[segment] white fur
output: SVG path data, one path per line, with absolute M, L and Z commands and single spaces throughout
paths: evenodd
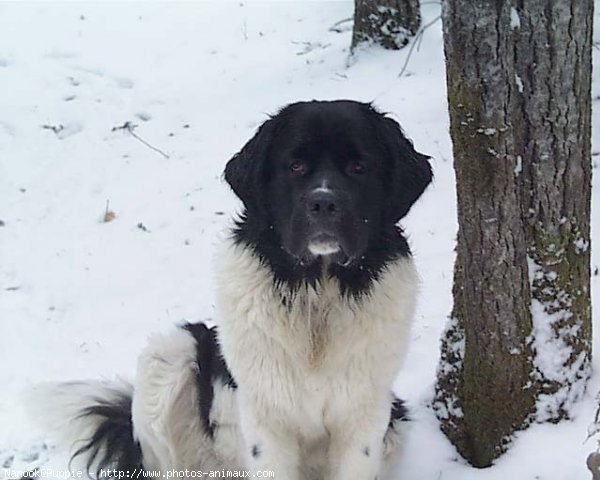
M 278 480 L 372 480 L 384 472 L 382 463 L 391 461 L 400 441 L 399 428 L 387 429 L 391 403 L 391 385 L 406 351 L 418 282 L 412 259 L 401 258 L 386 267 L 367 295 L 359 299 L 340 295 L 337 280 L 324 277 L 316 288 L 305 286 L 294 292 L 275 285 L 271 271 L 249 249 L 227 242 L 218 259 L 219 340 L 226 361 L 238 385 L 237 391 L 217 382 L 209 419 L 217 425 L 212 439 L 203 429 L 198 406 L 197 365 L 195 340 L 187 330 L 178 329 L 167 335 L 154 335 L 140 357 L 133 391 L 132 414 L 134 433 L 142 448 L 144 468 L 151 470 L 188 469 L 201 470 L 273 470 Z M 64 427 L 64 420 L 76 418 L 80 410 L 95 403 L 94 398 L 112 399 L 117 391 L 131 392 L 131 385 L 96 383 L 50 385 L 37 399 L 43 399 L 44 420 L 57 419 L 50 427 Z M 92 416 L 72 421 L 66 435 L 71 442 L 90 438 L 97 424 Z M 260 455 L 251 455 L 255 445 Z
M 418 281 L 412 260 L 401 258 L 386 267 L 367 295 L 359 299 L 340 295 L 338 281 L 325 276 L 316 288 L 305 286 L 294 292 L 275 286 L 271 272 L 249 249 L 229 244 L 218 257 L 220 270 L 217 280 L 219 313 L 219 337 L 226 361 L 239 386 L 237 397 L 242 431 L 248 452 L 255 444 L 260 446 L 261 454 L 258 458 L 247 458 L 252 469 L 274 470 L 279 479 L 294 480 L 304 478 L 302 470 L 310 469 L 312 462 L 320 463 L 323 459 L 306 457 L 315 445 L 324 445 L 328 464 L 318 478 L 372 480 L 380 470 L 384 436 L 389 418 L 391 384 L 403 360 L 414 310 Z
M 321 255 L 328 255 L 339 252 L 340 248 L 339 244 L 334 240 L 314 240 L 309 243 L 308 248 L 311 253 L 316 256 Z
M 199 413 L 199 405 L 196 376 L 198 367 L 196 360 L 196 346 L 194 338 L 185 330 L 178 329 L 167 335 L 156 335 L 151 338 L 149 344 L 139 357 L 132 408 L 132 415 L 135 435 L 142 447 L 145 468 L 166 471 L 172 469 L 216 470 L 226 465 L 233 467 L 239 462 L 234 448 L 237 428 L 236 413 L 232 406 L 233 402 L 227 398 L 226 386 L 215 391 L 215 408 L 211 413 L 223 427 L 213 441 L 203 430 Z
M 328 179 L 326 178 L 325 177 L 322 181 L 320 186 L 313 190 L 316 191 L 322 191 L 329 192 L 333 191 L 329 188 Z

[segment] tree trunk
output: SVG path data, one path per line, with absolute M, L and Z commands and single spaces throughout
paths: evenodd
M 593 0 L 566 0 L 558 2 L 543 0 L 447 0 L 444 4 L 443 19 L 450 121 L 456 173 L 459 227 L 454 282 L 454 310 L 444 337 L 434 405 L 443 430 L 461 453 L 473 466 L 486 467 L 504 451 L 512 433 L 533 421 L 556 421 L 568 417 L 571 404 L 583 395 L 590 372 L 591 335 L 590 283 L 591 105 L 591 41 Z
M 388 49 L 400 49 L 408 43 L 410 37 L 415 35 L 420 27 L 421 21 L 419 0 L 355 0 L 355 9 L 352 42 L 352 49 L 363 42 L 374 42 Z

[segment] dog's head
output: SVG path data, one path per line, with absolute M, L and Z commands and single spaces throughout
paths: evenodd
M 247 230 L 252 230 L 255 238 L 271 239 L 291 258 L 303 265 L 309 265 L 325 257 L 340 267 L 350 267 L 359 263 L 371 247 L 381 244 L 381 234 L 395 231 L 394 226 L 405 215 L 433 178 L 428 157 L 417 152 L 395 121 L 375 110 L 372 105 L 346 100 L 328 102 L 320 101 L 293 103 L 265 122 L 250 141 L 228 163 L 225 170 L 225 179 L 244 203 L 245 209 L 244 223 Z

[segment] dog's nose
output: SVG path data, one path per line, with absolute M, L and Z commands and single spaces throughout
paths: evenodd
M 326 190 L 316 190 L 308 195 L 306 200 L 307 212 L 310 216 L 316 219 L 327 219 L 337 215 L 340 213 L 341 206 L 341 202 L 338 196 L 334 192 Z

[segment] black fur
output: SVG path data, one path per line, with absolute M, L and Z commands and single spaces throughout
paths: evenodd
M 393 428 L 394 423 L 397 421 L 406 421 L 410 420 L 408 413 L 408 409 L 407 409 L 403 400 L 396 398 L 393 399 L 390 415 L 390 418 L 388 428 Z
M 340 227 L 339 237 L 349 244 L 350 254 L 332 263 L 327 273 L 338 279 L 343 293 L 358 296 L 368 291 L 373 282 L 389 262 L 399 257 L 410 255 L 410 249 L 401 229 L 396 226 L 431 181 L 432 175 L 427 156 L 417 153 L 396 122 L 378 111 L 369 104 L 345 100 L 330 102 L 301 102 L 289 105 L 266 121 L 247 144 L 228 163 L 225 170 L 225 178 L 245 207 L 233 233 L 235 241 L 254 250 L 261 260 L 271 268 L 276 282 L 294 289 L 304 283 L 316 285 L 323 274 L 323 257 L 305 255 L 297 244 L 311 223 L 294 227 L 290 213 L 292 197 L 287 195 L 298 184 L 284 167 L 295 160 L 310 164 L 310 175 L 306 175 L 306 182 L 310 182 L 314 172 L 324 168 L 338 180 L 341 187 L 334 189 L 341 197 L 354 199 L 349 210 L 355 216 Z M 367 163 L 369 175 L 353 176 L 345 170 L 349 159 Z M 314 184 L 307 183 L 305 189 L 313 188 Z M 304 198 L 301 190 L 296 198 Z
M 238 388 L 230 373 L 222 356 L 217 338 L 217 332 L 216 327 L 208 328 L 204 323 L 187 323 L 182 327 L 193 336 L 196 342 L 196 353 L 198 369 L 197 372 L 197 380 L 199 403 L 199 412 L 202 423 L 206 432 L 212 437 L 215 429 L 219 426 L 210 422 L 210 412 L 213 404 L 214 396 L 214 385 L 217 381 L 231 388 Z
M 254 459 L 259 457 L 261 452 L 259 446 L 257 445 L 253 445 L 251 453 Z
M 115 470 L 119 472 L 132 472 L 137 469 L 140 473 L 142 469 L 142 452 L 139 444 L 133 437 L 133 426 L 131 416 L 131 395 L 115 390 L 113 399 L 109 402 L 99 399 L 95 405 L 86 408 L 81 411 L 79 418 L 90 416 L 100 417 L 101 421 L 98 427 L 90 439 L 73 454 L 73 458 L 83 454 L 87 455 L 87 469 L 90 473 L 92 466 L 96 464 L 96 478 L 100 478 L 101 470 Z M 105 472 L 101 475 L 105 478 L 109 476 Z

